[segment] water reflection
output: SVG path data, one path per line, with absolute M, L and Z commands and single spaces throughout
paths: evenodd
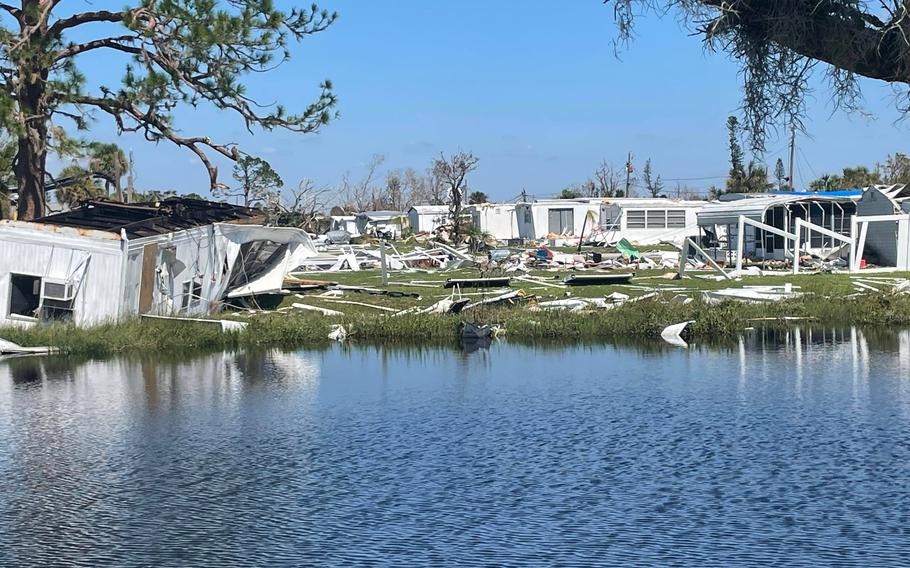
M 187 359 L 147 358 L 77 361 L 57 357 L 0 361 L 0 565 L 169 566 L 203 565 L 529 565 L 806 565 L 819 564 L 900 565 L 908 554 L 906 464 L 910 462 L 910 332 L 805 328 L 754 330 L 730 341 L 676 349 L 657 342 L 634 345 L 515 346 L 499 341 L 482 350 L 336 345 L 326 350 L 217 353 Z

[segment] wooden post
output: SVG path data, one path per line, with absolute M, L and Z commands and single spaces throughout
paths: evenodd
M 862 258 L 866 241 L 868 231 L 869 221 L 867 220 L 860 224 L 859 233 L 854 260 L 855 264 L 854 267 L 854 271 L 859 271 L 861 266 Z
M 380 250 L 380 255 L 382 275 L 382 286 L 387 288 L 388 284 L 388 271 L 386 253 L 386 245 L 385 241 L 381 241 Z
M 793 265 L 793 274 L 797 275 L 799 271 L 799 262 L 801 243 L 802 219 L 797 218 L 795 222 L 795 237 L 794 242 Z
M 737 255 L 736 266 L 737 276 L 739 276 L 742 269 L 742 264 L 744 252 L 744 243 L 745 217 L 740 214 L 738 222 L 737 249 Z
M 583 226 L 582 224 L 581 234 L 579 238 L 579 242 L 577 248 L 577 252 L 581 253 L 584 234 L 587 222 L 588 216 L 591 212 L 587 212 L 583 220 Z
M 851 246 L 849 258 L 849 271 L 851 272 L 855 271 L 858 264 L 856 257 L 858 238 L 857 228 L 858 228 L 857 216 L 855 214 L 851 216 L 851 224 L 850 235 L 853 241 Z

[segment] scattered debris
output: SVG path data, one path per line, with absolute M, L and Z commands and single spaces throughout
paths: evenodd
M 461 298 L 457 299 L 449 298 L 445 298 L 426 308 L 418 310 L 412 313 L 423 314 L 456 314 L 461 312 L 470 302 L 470 298 Z M 402 312 L 399 312 L 395 315 L 398 315 Z
M 422 299 L 419 294 L 388 290 L 356 286 L 346 286 L 341 285 L 333 287 L 333 289 L 347 292 L 367 294 L 370 295 L 379 295 L 398 298 L 412 298 L 418 300 Z
M 315 311 L 327 316 L 344 316 L 343 312 L 338 311 L 320 307 L 299 303 L 295 303 L 291 304 L 292 308 L 310 311 Z
M 218 320 L 221 325 L 222 332 L 227 333 L 237 333 L 241 332 L 248 326 L 248 322 L 241 322 L 230 320 Z
M 494 333 L 493 327 L 491 325 L 479 324 L 467 322 L 462 322 L 460 328 L 460 335 L 463 340 L 473 340 L 473 341 L 490 338 Z
M 740 288 L 729 288 L 717 290 L 703 291 L 702 294 L 705 301 L 711 303 L 717 303 L 726 300 L 732 300 L 750 303 L 760 303 L 778 301 L 796 297 L 801 294 L 798 292 L 794 292 L 792 285 L 788 283 L 783 286 L 752 286 Z
M 618 241 L 614 246 L 622 255 L 625 259 L 641 259 L 642 255 L 629 241 L 624 238 Z
M 497 278 L 469 278 L 447 279 L 443 285 L 444 288 L 451 288 L 455 287 L 464 288 L 502 288 L 510 286 L 510 278 L 506 277 L 501 277 Z
M 556 310 L 579 311 L 591 308 L 604 309 L 612 309 L 617 304 L 600 298 L 568 298 L 538 303 L 536 309 L 543 310 Z
M 573 275 L 568 277 L 563 281 L 565 285 L 573 286 L 596 285 L 608 285 L 625 284 L 631 281 L 635 273 L 623 273 L 621 274 Z
M 331 326 L 331 330 L 328 335 L 328 339 L 341 342 L 345 341 L 347 336 L 347 332 L 343 325 L 339 324 L 334 324 Z
M 222 331 L 226 333 L 231 332 L 241 332 L 247 327 L 248 323 L 231 320 L 195 318 L 188 317 L 168 316 L 163 316 L 147 314 L 143 314 L 140 318 L 147 319 L 177 321 L 206 324 L 219 325 Z
M 566 285 L 548 281 L 541 278 L 529 276 L 518 276 L 513 279 L 542 286 L 561 289 L 565 289 L 568 287 Z
M 12 342 L 0 338 L 0 356 L 40 355 L 53 353 L 55 349 L 51 347 L 24 347 Z
M 529 299 L 522 290 L 513 290 L 505 293 L 501 295 L 471 303 L 465 306 L 462 310 L 469 310 L 483 305 L 514 304 L 520 301 Z
M 330 298 L 324 298 L 324 301 L 335 303 L 352 305 L 361 306 L 388 312 L 397 312 L 398 310 L 384 306 L 353 301 L 342 300 Z
M 686 327 L 695 321 L 686 321 L 668 326 L 662 330 L 661 337 L 664 341 L 672 345 L 684 348 L 688 348 L 688 344 L 681 336 Z

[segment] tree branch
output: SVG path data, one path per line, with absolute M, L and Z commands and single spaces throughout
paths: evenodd
M 14 6 L 4 3 L 0 3 L 0 10 L 5 11 L 14 17 L 17 21 L 22 22 L 22 10 Z
M 235 144 L 217 144 L 207 137 L 183 137 L 176 134 L 168 125 L 166 121 L 157 115 L 154 108 L 143 111 L 128 101 L 107 97 L 95 97 L 79 95 L 70 95 L 62 98 L 64 102 L 78 106 L 90 106 L 106 112 L 114 118 L 120 132 L 142 132 L 147 140 L 156 143 L 163 139 L 168 140 L 176 145 L 187 148 L 194 152 L 208 171 L 212 189 L 217 189 L 223 186 L 217 180 L 218 171 L 201 146 L 207 147 L 227 158 L 236 161 L 240 156 Z M 125 119 L 134 121 L 135 125 L 126 125 Z
M 54 58 L 56 62 L 89 51 L 102 48 L 108 48 L 134 55 L 138 55 L 142 53 L 141 49 L 135 46 L 125 45 L 121 42 L 137 40 L 136 36 L 119 36 L 95 40 L 80 44 L 73 44 L 57 52 Z
M 112 23 L 121 22 L 131 12 L 122 11 L 114 12 L 102 10 L 100 11 L 78 13 L 71 16 L 57 21 L 49 27 L 48 34 L 52 36 L 57 36 L 65 30 L 88 23 L 97 22 L 108 22 Z
M 720 12 L 720 16 L 707 25 L 704 30 L 709 41 L 737 30 L 751 37 L 763 38 L 804 57 L 819 60 L 841 69 L 874 79 L 910 83 L 910 54 L 909 47 L 900 25 L 877 26 L 881 21 L 858 8 L 841 4 L 815 2 L 797 3 L 799 7 L 791 8 L 784 19 L 778 2 L 760 2 L 741 0 L 701 0 L 701 3 L 712 7 Z M 800 33 L 794 33 L 798 24 Z

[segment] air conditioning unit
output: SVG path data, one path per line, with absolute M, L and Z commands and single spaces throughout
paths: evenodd
M 76 291 L 73 284 L 65 281 L 57 281 L 44 279 L 42 285 L 42 298 L 48 300 L 53 300 L 66 302 L 74 299 Z

